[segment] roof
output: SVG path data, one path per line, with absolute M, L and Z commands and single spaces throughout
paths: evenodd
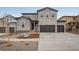
M 79 17 L 79 15 L 78 15 L 74 17 Z
M 46 8 L 43 8 L 39 10 L 37 10 L 37 12 L 41 11 L 45 9 L 49 9 L 57 12 L 58 10 L 48 7 L 44 7 Z
M 64 20 L 57 20 L 57 22 L 67 22 Z
M 67 22 L 65 20 L 61 20 L 62 18 L 67 17 L 77 17 L 75 16 L 64 16 L 60 17 L 57 21 L 58 22 Z
M 21 18 L 25 18 L 31 21 L 31 19 L 27 17 L 23 16 L 15 18 L 17 20 Z
M 11 17 L 15 19 L 15 17 L 11 15 L 7 14 L 9 15 L 7 15 L 2 18 L 0 18 L 0 20 L 5 19 L 5 18 L 10 16 Z
M 43 8 L 39 10 L 37 10 L 37 12 L 41 11 L 45 9 L 49 9 L 57 12 L 58 10 L 48 7 L 44 7 L 46 8 Z M 20 13 L 23 15 L 37 15 L 37 13 Z
M 37 13 L 20 13 L 23 15 L 37 15 Z
M 74 16 L 63 16 L 58 19 L 61 19 L 65 17 L 76 17 Z

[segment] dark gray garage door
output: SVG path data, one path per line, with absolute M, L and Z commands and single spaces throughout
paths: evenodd
M 10 27 L 9 30 L 10 33 L 14 33 L 14 27 Z
M 57 32 L 64 32 L 64 25 L 57 25 Z
M 0 27 L 0 33 L 5 33 L 5 27 Z
M 55 25 L 40 25 L 40 32 L 55 32 Z

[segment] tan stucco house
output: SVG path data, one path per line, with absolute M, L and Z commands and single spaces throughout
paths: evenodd
M 59 21 L 58 24 L 59 22 L 63 23 L 65 31 L 70 31 L 75 29 L 79 29 L 79 16 L 63 16 L 57 20 Z M 63 21 L 65 22 L 62 22 Z
M 64 26 L 64 31 L 67 31 L 67 28 L 71 28 L 71 26 L 68 26 L 71 25 L 71 23 L 73 23 L 74 22 L 74 18 L 75 16 L 62 16 L 61 18 L 58 19 L 58 23 L 60 23 L 60 24 L 63 23 Z M 62 22 L 60 23 L 60 22 Z

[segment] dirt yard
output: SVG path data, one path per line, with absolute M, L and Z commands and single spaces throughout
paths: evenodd
M 0 50 L 3 51 L 37 51 L 38 45 L 38 41 L 26 41 L 28 40 L 24 41 L 1 41 L 0 39 Z

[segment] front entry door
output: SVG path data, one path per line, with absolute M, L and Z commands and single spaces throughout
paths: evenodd
M 14 32 L 14 27 L 10 27 L 9 30 L 10 33 L 14 33 L 15 31 Z

